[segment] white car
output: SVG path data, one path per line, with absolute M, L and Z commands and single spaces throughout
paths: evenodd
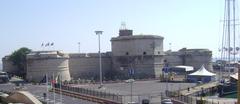
M 161 104 L 172 104 L 174 103 L 170 100 L 172 99 L 163 99 L 161 102 Z
M 129 102 L 126 104 L 138 104 L 140 103 L 134 102 Z
M 127 83 L 130 83 L 136 81 L 133 79 L 129 79 L 124 81 Z

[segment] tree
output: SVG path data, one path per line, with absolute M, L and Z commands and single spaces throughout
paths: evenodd
M 12 61 L 14 66 L 15 64 L 18 69 L 18 72 L 15 73 L 18 73 L 19 76 L 25 77 L 26 73 L 25 68 L 26 70 L 26 64 L 27 66 L 26 61 L 26 55 L 31 52 L 31 49 L 25 48 L 27 47 L 23 47 L 15 51 L 11 54 L 9 58 L 11 62 Z

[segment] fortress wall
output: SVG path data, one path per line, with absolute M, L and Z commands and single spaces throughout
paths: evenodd
M 170 55 L 172 54 L 168 54 L 164 56 L 164 58 L 169 64 L 169 66 L 173 66 L 182 65 L 183 64 L 182 60 L 179 55 L 174 54 Z
M 147 55 L 143 56 L 117 56 L 113 57 L 114 69 L 119 70 L 123 73 L 124 73 L 124 76 L 129 76 L 130 70 L 131 69 L 135 70 L 134 71 L 134 76 L 138 78 L 150 78 L 159 77 L 159 76 L 161 72 L 162 66 L 164 64 L 160 63 L 163 61 L 163 57 L 162 56 L 158 56 Z
M 99 57 L 97 53 L 96 54 L 92 53 L 93 54 L 90 54 L 83 56 L 80 54 L 79 55 L 75 54 L 69 54 L 70 56 L 69 63 L 69 67 L 71 76 L 75 79 L 83 78 L 84 79 L 99 79 Z M 106 56 L 104 52 L 102 55 L 102 67 L 103 75 L 106 70 L 111 70 L 111 57 L 107 55 Z
M 136 76 L 140 78 L 149 78 L 158 77 L 161 72 L 162 67 L 162 63 L 160 62 L 154 62 L 158 59 L 154 57 L 161 56 L 163 56 L 163 37 L 156 35 L 141 35 L 125 36 L 121 36 L 120 34 L 120 36 L 112 38 L 111 40 L 112 46 L 112 51 L 113 69 L 118 70 L 124 73 L 124 76 L 129 76 L 129 71 L 130 69 L 134 69 L 135 75 Z M 160 58 L 160 60 L 162 59 L 164 58 Z
M 146 56 L 147 55 L 158 55 L 163 54 L 163 37 L 158 36 L 146 35 L 135 35 L 133 36 L 122 36 L 114 38 L 111 39 L 112 50 L 113 56 L 127 56 L 125 55 L 134 56 L 139 56 L 143 55 L 144 52 Z
M 200 69 L 201 66 L 204 65 L 206 69 L 211 71 L 212 70 L 214 69 L 212 67 L 211 56 L 207 55 L 190 55 L 192 56 L 187 56 L 186 59 L 186 65 L 191 66 L 192 66 L 196 69 L 194 70 Z
M 162 73 L 162 70 L 164 66 L 164 56 L 160 55 L 158 55 L 154 57 L 154 68 L 155 78 L 159 78 Z
M 13 74 L 17 74 L 15 73 L 18 72 L 18 70 L 17 66 L 13 64 L 13 62 L 8 59 L 8 56 L 5 56 L 2 60 L 2 66 L 3 64 L 2 68 L 3 66 L 3 71 L 6 72 Z
M 199 69 L 204 63 L 205 68 L 211 71 L 212 69 L 213 71 L 212 65 L 212 61 L 211 63 L 212 57 L 212 52 L 210 50 L 204 49 L 184 49 L 184 48 L 176 52 L 171 52 L 165 53 L 167 54 L 163 57 L 166 59 L 170 66 L 184 65 L 189 66 L 193 66 L 195 70 Z
M 62 76 L 62 81 L 69 80 L 71 79 L 69 71 L 69 67 L 68 65 L 69 61 L 69 57 L 66 55 L 63 56 L 63 55 L 43 55 L 39 54 L 41 55 L 27 55 L 27 78 L 29 81 L 33 81 L 40 82 L 44 77 L 47 73 L 49 78 L 52 78 L 53 73 L 54 73 L 56 79 L 57 76 Z

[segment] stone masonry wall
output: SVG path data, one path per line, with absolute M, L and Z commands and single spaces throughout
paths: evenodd
M 99 57 L 97 53 L 92 53 L 94 54 L 69 54 L 70 58 L 69 61 L 69 65 L 70 73 L 72 77 L 72 78 L 77 79 L 81 78 L 86 79 L 99 79 Z M 111 58 L 110 56 L 105 54 L 106 53 L 102 53 L 102 67 L 103 75 L 106 70 L 111 70 L 112 65 L 111 62 Z

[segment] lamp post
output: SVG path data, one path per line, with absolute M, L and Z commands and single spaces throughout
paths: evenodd
M 96 35 L 98 35 L 98 39 L 99 51 L 99 70 L 100 74 L 99 72 L 100 76 L 99 74 L 100 78 L 100 87 L 99 87 L 100 89 L 103 85 L 102 80 L 102 68 L 101 57 L 101 53 L 100 40 L 100 35 L 101 35 L 103 31 L 95 31 Z
M 80 54 L 80 47 L 81 43 L 79 41 L 78 43 L 78 51 Z
M 168 94 L 168 86 L 169 72 L 169 66 L 168 68 L 169 65 L 167 61 L 168 60 L 164 60 L 164 68 L 163 66 L 164 70 L 164 75 L 166 83 L 166 87 L 165 92 L 167 96 Z

